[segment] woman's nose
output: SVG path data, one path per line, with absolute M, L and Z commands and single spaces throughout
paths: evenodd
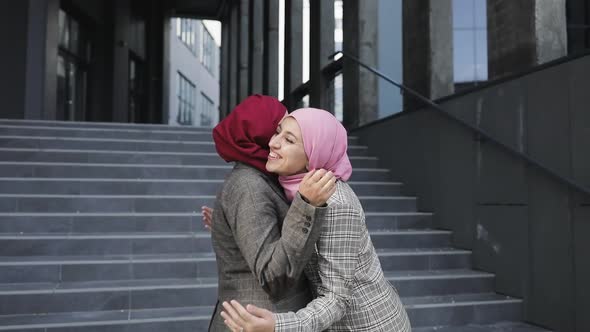
M 269 146 L 274 148 L 278 148 L 280 147 L 279 142 L 280 141 L 277 136 L 273 136 L 275 137 L 272 137 L 269 143 Z

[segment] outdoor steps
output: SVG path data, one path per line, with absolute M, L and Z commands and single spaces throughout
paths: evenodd
M 212 205 L 217 190 L 232 167 L 217 156 L 209 129 L 147 125 L 4 120 L 0 119 L 0 331 L 206 331 L 216 298 L 217 271 L 210 238 L 201 221 L 200 205 Z M 418 211 L 419 198 L 408 195 L 402 183 L 396 182 L 389 170 L 379 168 L 379 162 L 356 137 L 350 137 L 349 151 L 354 170 L 350 183 L 365 207 L 366 223 L 387 279 L 398 289 L 416 332 L 457 331 L 463 332 L 500 331 L 536 332 L 541 330 L 522 323 L 522 300 L 494 293 L 494 274 L 471 270 L 471 251 L 452 248 L 452 232 L 435 229 L 434 213 Z

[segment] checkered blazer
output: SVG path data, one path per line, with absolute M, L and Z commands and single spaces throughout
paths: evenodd
M 314 286 L 316 298 L 305 307 L 296 312 L 280 313 L 275 314 L 275 331 L 296 331 L 300 332 L 323 331 L 358 331 L 411 332 L 409 319 L 396 291 L 385 278 L 378 258 L 366 228 L 364 212 L 358 198 L 348 184 L 338 181 L 337 190 L 328 202 L 329 208 L 322 226 L 320 237 L 316 247 L 317 255 L 313 255 L 311 261 L 305 269 L 305 273 Z
M 328 208 L 317 208 L 305 203 L 298 194 L 290 207 L 285 199 L 283 190 L 277 182 L 247 164 L 237 163 L 225 181 L 217 196 L 212 221 L 212 242 L 216 257 L 218 272 L 218 302 L 210 324 L 210 331 L 228 331 L 220 314 L 222 308 L 218 303 L 234 299 L 245 304 L 253 304 L 277 312 L 284 312 L 303 308 L 312 298 L 308 280 L 304 275 L 304 269 L 314 251 L 314 244 L 320 236 L 321 226 Z

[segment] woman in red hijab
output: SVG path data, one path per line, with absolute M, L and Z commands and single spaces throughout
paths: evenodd
M 297 311 L 313 299 L 302 271 L 310 258 L 320 233 L 321 223 L 327 210 L 323 206 L 334 191 L 334 178 L 331 172 L 321 170 L 309 173 L 303 180 L 290 206 L 276 177 L 267 172 L 265 167 L 269 154 L 269 143 L 279 123 L 287 113 L 285 107 L 274 97 L 255 95 L 247 98 L 214 128 L 213 136 L 218 154 L 226 161 L 236 163 L 217 196 L 211 226 L 213 247 L 216 255 L 218 271 L 218 302 L 210 326 L 210 331 L 227 331 L 220 313 L 223 308 L 218 304 L 233 299 L 276 312 Z

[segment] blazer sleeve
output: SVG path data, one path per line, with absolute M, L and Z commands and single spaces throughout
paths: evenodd
M 259 184 L 244 180 L 231 195 L 236 199 L 232 209 L 225 211 L 227 220 L 232 224 L 232 232 L 235 240 L 244 258 L 263 289 L 272 297 L 278 298 L 293 285 L 300 277 L 315 247 L 315 243 L 319 237 L 321 227 L 320 223 L 324 218 L 327 208 L 317 208 L 307 203 L 297 194 L 281 226 L 274 203 L 267 195 L 276 195 L 270 190 L 260 190 Z
M 318 297 L 311 302 L 305 307 L 296 312 L 280 313 L 274 314 L 275 320 L 275 331 L 296 331 L 300 332 L 323 331 L 342 318 L 347 311 L 352 297 L 355 273 L 361 242 L 361 233 L 360 212 L 351 207 L 336 204 L 327 215 L 318 244 L 318 273 L 322 283 L 318 285 Z

